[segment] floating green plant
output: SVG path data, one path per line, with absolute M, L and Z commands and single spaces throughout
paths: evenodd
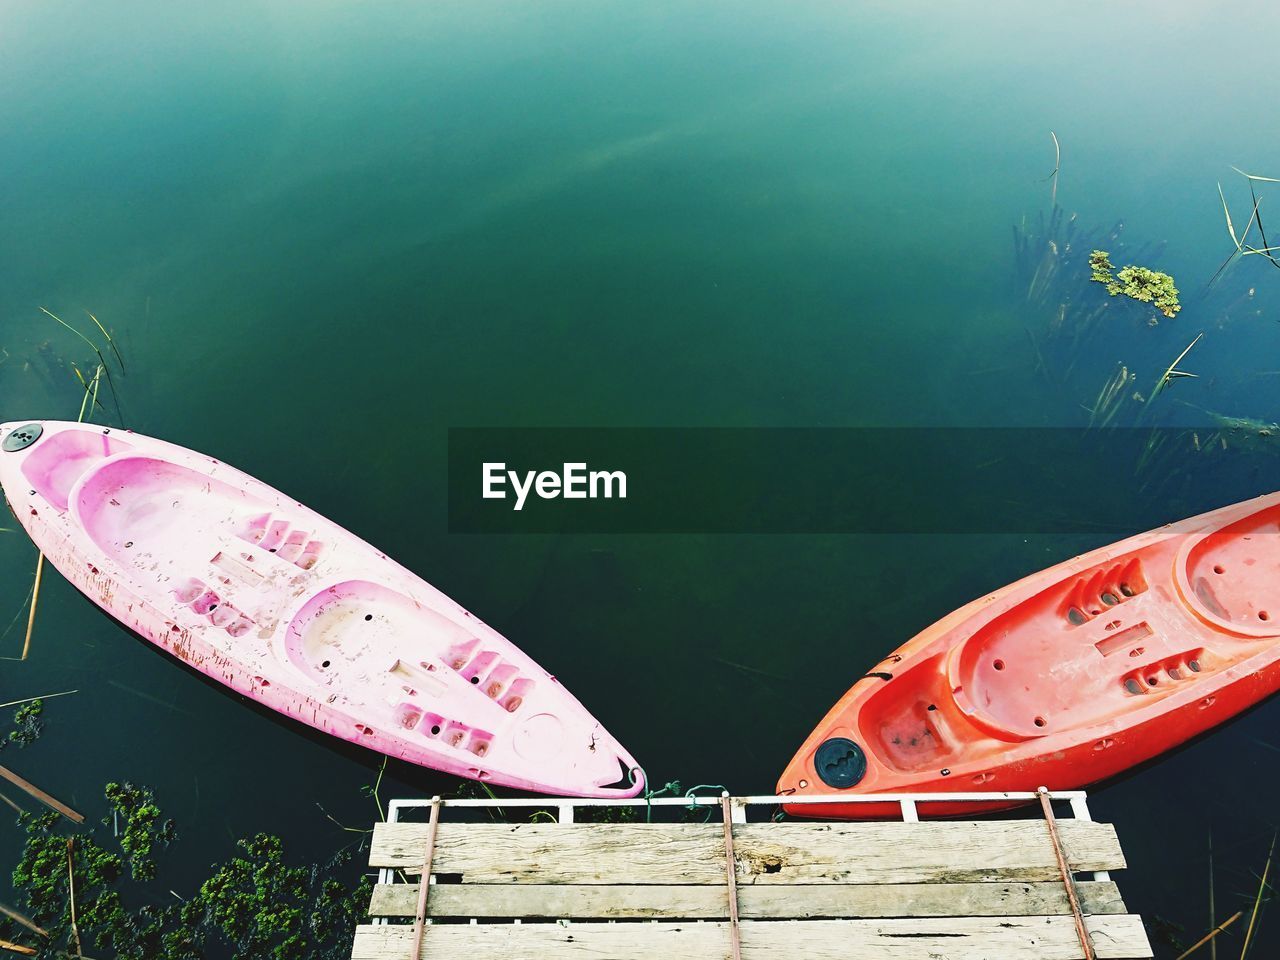
M 14 711 L 13 728 L 0 742 L 0 750 L 11 745 L 20 748 L 28 746 L 38 740 L 43 728 L 42 715 L 44 706 L 42 699 L 35 699 L 20 706 Z
M 68 832 L 56 813 L 20 816 L 26 831 L 25 847 L 11 878 L 27 912 L 7 911 L 0 919 L 0 938 L 19 945 L 41 960 L 81 955 L 92 956 L 145 957 L 149 960 L 198 960 L 227 954 L 271 960 L 335 960 L 350 956 L 351 933 L 368 905 L 372 885 L 366 877 L 351 885 L 352 857 L 349 850 L 322 864 L 290 864 L 280 839 L 263 833 L 240 842 L 237 854 L 216 867 L 191 898 L 156 897 L 151 885 L 138 882 L 155 877 L 153 851 L 174 839 L 173 824 L 162 816 L 149 789 L 128 784 L 109 784 L 106 793 L 112 812 L 104 822 L 118 826 L 118 843 L 82 828 Z
M 106 785 L 105 794 L 113 812 L 104 822 L 118 825 L 123 820 L 124 827 L 119 836 L 120 846 L 128 861 L 131 876 L 136 880 L 153 880 L 156 872 L 153 854 L 156 845 L 167 846 L 177 837 L 173 821 L 163 818 L 151 790 L 128 783 L 120 784 L 112 782 Z
M 1096 282 L 1104 283 L 1110 286 L 1114 281 L 1114 267 L 1110 260 L 1108 251 L 1094 250 L 1089 256 L 1089 263 L 1092 273 L 1091 279 Z
M 1116 273 L 1107 251 L 1095 250 L 1090 254 L 1089 261 L 1092 273 L 1091 281 L 1103 283 L 1111 296 L 1124 295 L 1141 302 L 1153 304 L 1165 317 L 1172 318 L 1181 310 L 1177 290 L 1171 275 L 1136 265 L 1126 265 Z

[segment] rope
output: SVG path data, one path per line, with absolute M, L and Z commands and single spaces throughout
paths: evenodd
M 699 784 L 686 791 L 684 795 L 690 802 L 686 809 L 692 811 L 699 809 L 699 805 L 693 802 L 696 793 L 701 790 L 708 791 L 713 791 L 719 795 L 725 795 L 729 792 L 723 785 L 715 784 Z M 706 815 L 703 822 L 709 822 L 713 814 L 713 809 L 709 804 L 706 808 Z
M 646 789 L 642 795 L 646 803 L 646 822 L 652 822 L 652 800 L 664 796 L 683 796 L 689 803 L 686 809 L 692 811 L 698 810 L 703 806 L 694 802 L 699 791 L 714 791 L 717 795 L 729 792 L 722 784 L 698 784 L 684 791 L 679 780 L 668 782 L 657 790 Z M 650 783 L 649 779 L 642 767 L 637 766 L 628 772 L 629 785 L 634 786 L 638 781 L 636 775 L 637 771 L 645 778 L 644 783 Z M 709 822 L 714 811 L 708 804 L 704 822 Z

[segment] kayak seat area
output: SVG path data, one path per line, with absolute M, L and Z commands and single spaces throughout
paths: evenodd
M 394 725 L 483 758 L 488 751 L 495 734 L 473 722 L 477 717 L 497 720 L 518 710 L 535 685 L 460 624 L 394 590 L 372 581 L 352 580 L 329 586 L 313 595 L 293 618 L 285 633 L 285 651 L 291 665 L 316 683 L 345 690 L 366 689 L 379 691 L 383 701 L 368 704 L 388 713 Z M 455 673 L 470 683 L 466 688 L 449 679 Z
M 470 638 L 467 630 L 395 590 L 372 581 L 352 580 L 334 584 L 313 594 L 294 617 L 285 632 L 285 652 L 291 664 L 315 682 L 330 685 L 381 675 L 389 685 L 402 678 L 401 686 L 417 684 L 426 692 L 440 696 L 448 689 L 444 679 L 428 677 L 434 668 L 420 668 L 409 679 L 403 664 L 418 662 L 411 659 L 415 652 L 419 659 L 433 652 L 439 655 L 452 645 Z
M 85 429 L 61 431 L 46 438 L 33 449 L 22 465 L 22 471 L 25 478 L 38 494 L 60 511 L 68 509 L 69 494 L 76 483 L 92 466 L 106 458 L 132 449 L 132 445 L 108 432 Z
M 86 533 L 103 552 L 127 568 L 143 571 L 176 590 L 195 572 L 205 570 L 226 525 L 241 507 L 246 497 L 232 486 L 170 461 L 142 455 L 128 455 L 87 466 L 72 492 L 71 510 L 77 516 Z
M 951 651 L 947 671 L 954 701 L 971 723 L 993 736 L 1014 743 L 1097 722 L 1130 708 L 1132 695 L 1162 694 L 1191 681 L 1213 664 L 1215 658 L 1196 642 L 1188 642 L 1165 586 L 1149 587 L 1140 557 L 1113 559 L 1028 598 L 988 622 Z
M 1280 507 L 1274 507 L 1251 515 L 1236 523 L 1189 542 L 1178 557 L 1177 580 L 1184 600 L 1197 616 L 1218 629 L 1253 638 L 1280 636 Z

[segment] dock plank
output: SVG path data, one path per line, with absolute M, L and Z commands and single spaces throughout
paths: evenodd
M 1082 960 L 1083 952 L 1070 916 L 1047 917 L 867 919 L 792 921 L 745 921 L 741 924 L 743 960 L 849 960 L 992 960 Z M 730 940 L 726 922 L 624 922 L 568 924 L 438 924 L 428 927 L 420 957 L 517 957 L 521 960 L 651 960 L 656 956 L 678 957 L 682 960 L 725 960 Z M 1153 956 L 1140 918 L 1130 915 L 1089 917 L 1088 925 L 1099 960 L 1136 960 Z M 414 928 L 408 925 L 370 925 L 357 927 L 352 960 L 409 960 Z
M 996 881 L 1050 881 L 1060 878 L 1052 846 L 1043 820 L 961 821 L 741 824 L 734 829 L 738 884 L 855 883 L 954 883 Z M 434 871 L 459 875 L 463 883 L 666 884 L 724 884 L 723 833 L 719 824 L 448 824 L 441 826 L 434 853 Z M 1057 826 L 1073 871 L 1116 870 L 1126 865 L 1113 825 L 1066 819 Z M 399 869 L 411 874 L 420 872 L 427 834 L 426 824 L 382 823 L 375 826 L 369 859 L 372 867 Z
M 1060 881 L 1036 883 L 752 885 L 739 890 L 739 913 L 743 919 L 941 917 L 946 916 L 1032 916 L 1071 913 L 1064 887 Z M 655 885 L 435 884 L 427 901 L 429 917 L 495 918 L 698 919 L 727 919 L 727 901 L 724 887 Z M 412 917 L 416 913 L 418 883 L 377 884 L 369 910 L 371 916 Z M 1122 914 L 1126 909 L 1114 881 L 1087 881 L 1077 884 L 1083 910 L 1089 915 Z

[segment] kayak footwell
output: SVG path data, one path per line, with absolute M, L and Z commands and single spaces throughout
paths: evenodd
M 559 798 L 541 801 L 437 800 L 392 801 L 388 821 L 374 826 L 369 863 L 380 871 L 369 909 L 376 922 L 358 927 L 353 949 L 354 960 L 403 960 L 414 955 L 442 960 L 482 957 L 524 957 L 545 960 L 606 957 L 627 960 L 664 956 L 693 960 L 791 960 L 799 955 L 814 960 L 898 960 L 1000 958 L 1004 960 L 1120 960 L 1153 956 L 1140 917 L 1129 914 L 1109 871 L 1126 865 L 1114 827 L 1091 821 L 1083 793 L 1056 796 L 1071 805 L 1036 819 L 834 823 L 823 821 L 818 801 L 811 820 L 775 822 L 771 818 L 782 797 L 693 797 L 709 817 L 686 815 L 687 797 L 600 803 Z M 424 871 L 432 878 L 421 898 L 419 881 Z M 910 816 L 914 803 L 895 805 L 900 815 Z

